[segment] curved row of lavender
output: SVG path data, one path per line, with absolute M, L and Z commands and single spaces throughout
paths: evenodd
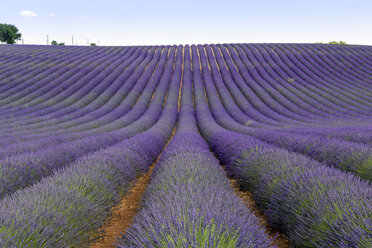
M 201 132 L 212 150 L 226 167 L 227 173 L 238 180 L 242 189 L 251 191 L 258 206 L 264 211 L 270 225 L 277 228 L 286 234 L 293 245 L 300 247 L 368 247 L 372 245 L 370 229 L 372 189 L 370 183 L 355 176 L 298 154 L 271 145 L 253 137 L 228 130 L 218 124 L 218 118 L 222 118 L 223 113 L 214 111 L 213 104 L 210 100 L 209 93 L 205 95 L 203 85 L 207 85 L 209 78 L 199 70 L 200 65 L 197 47 L 192 46 L 194 75 L 194 94 L 197 122 Z
M 126 194 L 137 177 L 147 171 L 150 166 L 158 156 L 171 135 L 177 120 L 178 101 L 181 75 L 182 71 L 181 65 L 182 51 L 178 47 L 176 65 L 170 84 L 168 95 L 163 109 L 157 122 L 147 130 L 108 148 L 100 150 L 92 154 L 80 158 L 67 168 L 57 170 L 50 176 L 43 179 L 38 183 L 26 189 L 18 191 L 12 195 L 1 200 L 0 209 L 0 223 L 1 227 L 0 240 L 1 247 L 68 247 L 87 246 L 92 241 L 96 231 L 103 223 L 110 214 L 111 208 L 120 201 L 121 197 Z M 174 63 L 172 60 L 171 69 Z
M 198 132 L 193 105 L 190 53 L 187 45 L 184 52 L 183 75 L 180 109 L 176 133 L 163 153 L 153 172 L 151 181 L 142 200 L 141 209 L 135 218 L 134 222 L 123 238 L 115 245 L 119 247 L 265 247 L 271 247 L 271 241 L 267 236 L 257 217 L 247 209 L 233 191 L 227 178 L 218 161 L 209 150 L 208 146 Z

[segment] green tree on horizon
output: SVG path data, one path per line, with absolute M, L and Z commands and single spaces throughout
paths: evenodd
M 51 43 L 51 45 L 56 45 L 63 46 L 66 44 L 64 42 L 60 43 L 56 42 L 58 41 L 53 40 Z
M 22 35 L 17 31 L 19 31 L 17 27 L 11 24 L 7 24 L 3 23 L 5 24 L 0 24 L 0 42 L 4 42 L 8 44 L 15 44 L 17 40 L 20 40 Z
M 332 41 L 327 44 L 346 44 L 346 42 L 342 41 Z
M 315 44 L 348 44 L 344 41 L 332 41 L 327 43 L 319 42 L 315 42 Z

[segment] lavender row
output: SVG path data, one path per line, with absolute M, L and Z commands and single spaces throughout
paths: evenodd
M 268 131 L 258 131 L 256 132 L 248 132 L 252 135 L 264 141 L 284 148 L 288 150 L 304 154 L 312 158 L 325 163 L 330 166 L 338 168 L 345 171 L 350 171 L 365 179 L 372 180 L 372 148 L 362 144 L 358 144 L 335 138 L 331 138 L 311 135 L 300 135 Z
M 369 126 L 348 126 L 344 127 L 339 127 L 317 128 L 303 128 L 283 129 L 279 129 L 279 131 L 314 136 L 314 135 L 326 137 L 331 138 L 337 138 L 352 142 L 365 144 L 368 145 L 372 145 L 372 128 Z

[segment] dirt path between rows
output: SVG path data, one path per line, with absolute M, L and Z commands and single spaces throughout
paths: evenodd
M 235 193 L 246 205 L 254 214 L 255 216 L 259 218 L 260 222 L 261 225 L 265 227 L 266 232 L 269 237 L 272 238 L 276 237 L 275 241 L 272 243 L 274 244 L 279 248 L 287 248 L 291 247 L 290 243 L 284 234 L 279 232 L 277 229 L 274 229 L 268 225 L 266 218 L 263 212 L 258 209 L 258 207 L 255 202 L 252 195 L 249 191 L 242 191 L 239 189 L 239 185 L 236 179 L 229 179 L 230 183 L 233 188 Z
M 121 237 L 121 233 L 125 233 L 128 227 L 132 224 L 134 217 L 140 209 L 140 205 L 142 197 L 150 181 L 152 173 L 154 169 L 156 164 L 159 160 L 167 146 L 172 139 L 175 133 L 176 129 L 175 127 L 171 137 L 168 141 L 165 147 L 156 160 L 150 167 L 148 172 L 140 177 L 134 185 L 126 195 L 121 201 L 121 202 L 112 209 L 112 214 L 110 218 L 98 231 L 101 234 L 99 238 L 90 245 L 90 248 L 110 248 L 115 247 L 116 239 Z
M 98 239 L 90 245 L 90 248 L 103 248 L 114 247 L 114 243 L 116 242 L 116 239 L 121 237 L 121 233 L 124 233 L 126 229 L 130 226 L 132 222 L 134 217 L 138 211 L 141 199 L 146 188 L 150 180 L 151 175 L 153 170 L 155 166 L 154 162 L 147 173 L 140 177 L 128 193 L 121 201 L 121 202 L 112 209 L 112 215 L 108 222 L 107 222 L 100 228 L 99 232 L 102 233 Z

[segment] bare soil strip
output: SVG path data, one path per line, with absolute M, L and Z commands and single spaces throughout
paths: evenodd
M 261 210 L 258 209 L 258 207 L 253 199 L 253 198 L 252 194 L 248 191 L 241 191 L 238 184 L 237 180 L 233 179 L 229 179 L 230 183 L 233 188 L 236 195 L 241 198 L 248 208 L 253 212 L 255 216 L 259 218 L 260 222 L 261 225 L 265 227 L 266 231 L 267 234 L 272 238 L 276 237 L 275 241 L 272 243 L 274 244 L 279 248 L 286 248 L 291 247 L 290 243 L 284 234 L 279 232 L 278 230 L 273 228 L 268 225 L 266 218 L 264 214 Z
M 121 202 L 112 209 L 112 214 L 110 218 L 98 231 L 101 234 L 98 239 L 91 243 L 90 248 L 111 248 L 116 246 L 114 246 L 116 239 L 121 237 L 121 233 L 125 233 L 128 227 L 132 224 L 134 217 L 140 209 L 140 205 L 142 197 L 150 181 L 151 176 L 156 164 L 159 160 L 163 152 L 161 152 L 157 159 L 150 167 L 148 172 L 139 178 L 135 184 L 121 201 Z M 171 138 L 168 141 L 163 151 L 165 150 L 168 144 L 175 134 L 176 128 L 174 128 Z
M 100 228 L 99 233 L 101 233 L 100 237 L 94 242 L 89 246 L 92 248 L 99 248 L 114 247 L 115 239 L 120 237 L 130 225 L 132 222 L 134 217 L 138 211 L 141 198 L 148 184 L 153 170 L 155 165 L 154 162 L 146 174 L 140 177 L 128 193 L 121 201 L 121 202 L 112 209 L 112 215 L 110 219 Z

